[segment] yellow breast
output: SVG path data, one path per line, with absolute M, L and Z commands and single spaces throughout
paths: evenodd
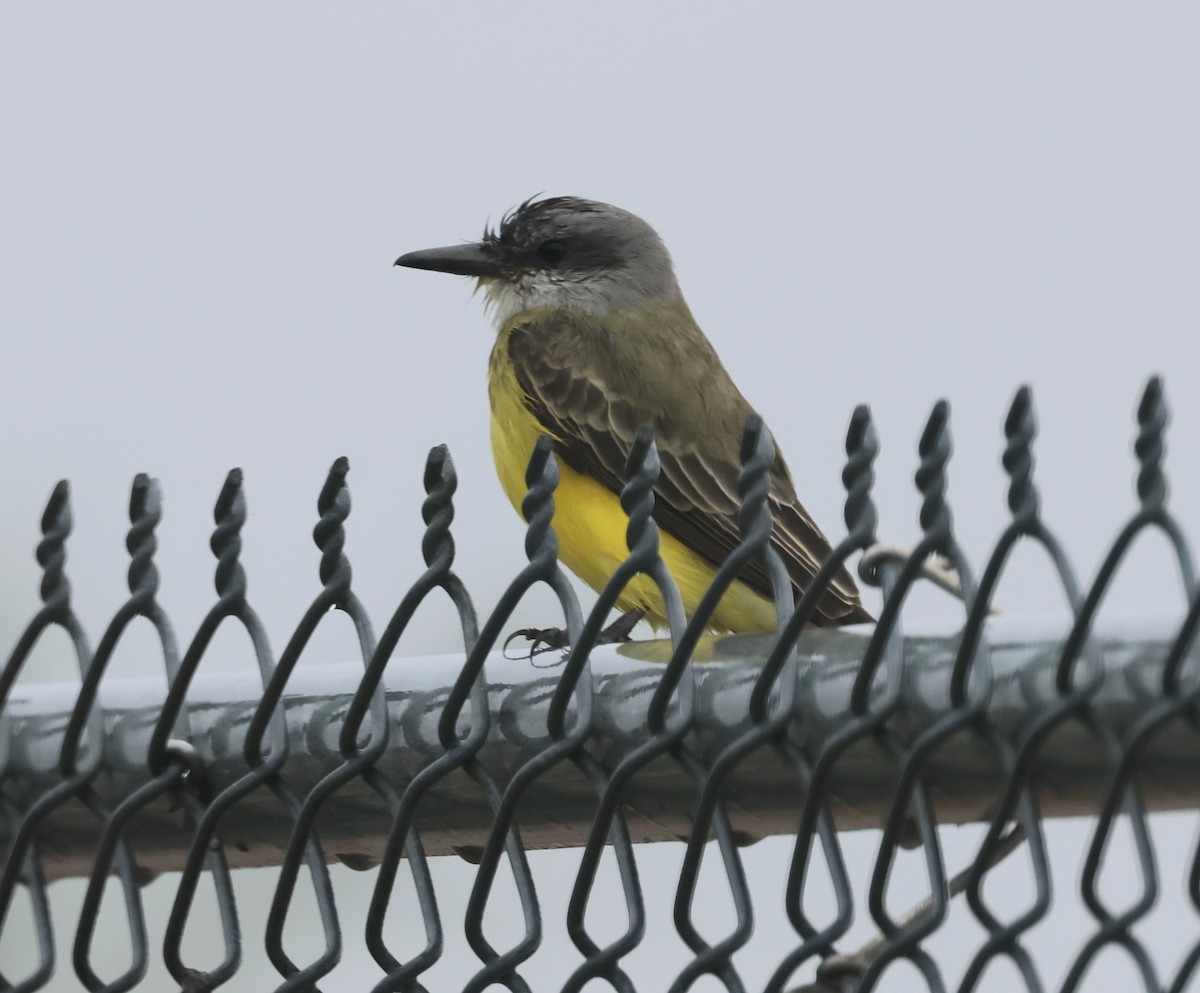
M 626 531 L 628 520 L 616 494 L 598 481 L 575 471 L 559 460 L 560 481 L 555 494 L 554 530 L 558 538 L 562 564 L 594 589 L 599 590 L 608 582 L 617 566 L 627 557 Z M 491 439 L 496 468 L 503 489 L 518 513 L 526 491 L 525 469 L 539 436 L 548 432 L 529 409 L 507 352 L 507 329 L 499 335 L 489 364 L 489 390 L 491 405 Z M 735 582 L 714 614 L 712 628 L 723 631 L 756 632 L 775 630 L 776 617 L 773 605 L 746 584 Z M 661 555 L 680 589 L 686 613 L 690 616 L 716 573 L 713 565 L 667 532 L 661 532 Z M 663 600 L 654 583 L 641 575 L 632 581 L 618 601 L 620 610 L 641 608 L 657 629 L 667 625 Z

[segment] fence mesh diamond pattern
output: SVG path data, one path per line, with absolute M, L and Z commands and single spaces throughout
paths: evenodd
M 772 545 L 767 476 L 775 451 L 758 419 L 747 424 L 739 484 L 741 541 L 690 618 L 660 554 L 653 497 L 659 466 L 651 430 L 643 430 L 629 455 L 622 504 L 629 516 L 627 557 L 586 616 L 558 562 L 553 512 L 557 474 L 552 438 L 539 441 L 527 471 L 525 563 L 483 623 L 453 565 L 454 464 L 444 446 L 431 451 L 425 470 L 423 570 L 378 632 L 352 587 L 344 526 L 350 511 L 346 459 L 335 461 L 318 499 L 319 591 L 277 657 L 250 602 L 240 555 L 247 503 L 240 470 L 228 474 L 214 509 L 215 600 L 191 639 L 182 642 L 157 599 L 156 536 L 162 498 L 155 480 L 139 474 L 130 499 L 128 597 L 94 645 L 73 611 L 65 559 L 72 514 L 67 483 L 55 487 L 40 526 L 41 603 L 0 672 L 0 927 L 32 922 L 34 966 L 18 975 L 0 962 L 0 990 L 38 991 L 72 971 L 87 990 L 142 989 L 151 961 L 160 961 L 182 991 L 214 990 L 239 975 L 244 942 L 261 942 L 284 990 L 316 990 L 345 956 L 374 959 L 377 991 L 421 990 L 446 948 L 433 857 L 457 854 L 475 867 L 461 928 L 478 961 L 465 990 L 529 990 L 528 962 L 542 944 L 547 913 L 565 917 L 574 966 L 562 990 L 645 988 L 629 961 L 650 925 L 640 869 L 653 841 L 683 841 L 671 925 L 691 954 L 670 989 L 873 990 L 902 959 L 906 989 L 981 989 L 998 969 L 1010 989 L 1105 989 L 1096 962 L 1116 950 L 1146 990 L 1191 989 L 1200 955 L 1200 852 L 1156 848 L 1150 812 L 1200 807 L 1200 684 L 1194 647 L 1200 598 L 1188 545 L 1168 508 L 1163 463 L 1166 404 L 1157 378 L 1143 392 L 1135 437 L 1137 505 L 1090 584 L 1083 586 L 1041 513 L 1033 472 L 1034 412 L 1028 389 L 1018 391 L 1005 424 L 1010 521 L 979 571 L 957 545 L 945 488 L 951 451 L 948 405 L 935 405 L 919 444 L 920 541 L 909 551 L 878 544 L 872 490 L 878 443 L 868 410 L 855 410 L 846 440 L 845 535 L 797 601 Z M 1176 629 L 1132 638 L 1103 638 L 1093 622 L 1129 548 L 1147 530 L 1164 534 L 1178 563 L 1187 611 Z M 1057 639 L 994 639 L 993 595 L 1018 544 L 1046 556 L 1072 617 Z M 715 638 L 705 630 L 722 593 L 750 561 L 764 565 L 774 587 L 780 627 L 774 636 Z M 396 650 L 417 609 L 430 597 L 449 598 L 460 622 L 462 650 L 456 670 L 408 671 Z M 670 640 L 604 645 L 603 628 L 626 583 L 642 574 L 659 587 L 667 607 Z M 516 605 L 537 585 L 552 591 L 571 648 L 513 660 L 500 655 Z M 849 560 L 884 593 L 877 624 L 839 632 L 811 625 L 821 593 Z M 1184 878 L 1195 938 L 1177 963 L 1157 960 L 1139 931 L 1170 878 Z M 136 680 L 103 679 L 122 636 L 132 623 L 152 625 L 168 685 L 164 699 Z M 901 623 L 910 591 L 930 581 L 956 590 L 963 621 L 950 637 L 906 637 Z M 296 666 L 317 627 L 332 609 L 347 614 L 357 635 L 360 664 L 317 675 Z M 194 682 L 220 627 L 245 630 L 258 671 L 215 695 Z M 81 677 L 74 692 L 17 679 L 41 635 L 53 627 L 67 634 Z M 1027 947 L 1056 902 L 1073 893 L 1089 923 L 1058 963 L 1039 961 Z M 566 906 L 546 906 L 528 859 L 533 848 L 577 847 L 577 869 Z M 337 861 L 375 874 L 363 930 L 343 934 L 329 863 Z M 765 983 L 748 984 L 741 954 L 764 916 L 785 919 L 792 939 L 774 951 Z M 1051 863 L 1046 842 L 1047 817 L 1087 815 L 1082 872 Z M 278 866 L 266 920 L 240 917 L 233 880 L 240 866 Z M 102 910 L 125 915 L 130 966 L 117 975 L 101 968 L 95 944 Z M 789 839 L 773 890 L 750 883 L 744 845 L 771 833 Z M 1117 831 L 1132 840 L 1133 899 L 1115 901 L 1102 884 L 1106 854 Z M 299 960 L 283 940 L 300 891 L 320 917 L 324 943 Z M 700 921 L 700 877 L 716 870 L 731 900 L 733 925 L 716 937 Z M 178 873 L 171 910 L 151 943 L 142 888 L 163 872 Z M 996 867 L 1016 851 L 1031 880 L 1023 907 L 994 900 Z M 982 837 L 966 867 L 948 867 L 942 844 L 948 824 L 982 824 Z M 599 882 L 606 872 L 625 902 L 619 933 L 594 933 Z M 847 828 L 881 828 L 873 865 L 856 874 L 844 851 Z M 937 933 L 956 926 L 970 946 L 952 975 L 930 950 Z M 920 854 L 924 886 L 897 894 L 892 871 L 903 852 Z M 517 941 L 497 946 L 484 922 L 499 907 L 524 923 Z M 218 965 L 189 963 L 184 933 L 198 928 L 211 937 Z M 49 897 L 49 882 L 70 875 L 88 880 L 80 907 Z M 74 921 L 70 965 L 55 944 L 55 917 Z M 866 918 L 876 937 L 863 945 L 847 935 Z

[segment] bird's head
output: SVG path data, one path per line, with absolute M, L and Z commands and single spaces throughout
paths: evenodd
M 493 309 L 499 326 L 524 310 L 544 307 L 576 310 L 599 315 L 680 297 L 670 257 L 658 234 L 641 218 L 609 204 L 571 197 L 528 200 L 504 216 L 498 228 L 488 228 L 479 242 L 412 252 L 397 258 L 396 265 L 476 277 Z

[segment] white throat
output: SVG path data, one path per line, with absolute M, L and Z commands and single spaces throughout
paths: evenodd
M 524 275 L 517 280 L 492 279 L 480 281 L 497 331 L 503 328 L 512 318 L 525 311 L 538 308 L 567 309 L 598 315 L 602 315 L 637 302 L 629 298 L 630 294 L 614 280 L 601 275 L 593 274 L 584 279 L 565 278 L 557 273 L 539 271 Z

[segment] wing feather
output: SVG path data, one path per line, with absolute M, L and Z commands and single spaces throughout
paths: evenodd
M 647 422 L 654 425 L 661 466 L 654 517 L 661 528 L 718 566 L 739 543 L 737 482 L 741 431 L 752 410 L 733 383 L 682 303 L 677 308 L 665 307 L 661 314 L 639 315 L 637 331 L 622 327 L 619 320 L 549 313 L 520 322 L 508 332 L 508 352 L 529 409 L 555 439 L 557 455 L 572 469 L 590 476 L 618 494 L 623 484 L 625 459 L 638 429 Z M 808 585 L 831 546 L 798 500 L 785 463 L 780 456 L 772 470 L 773 541 L 798 592 Z M 869 620 L 850 575 L 843 569 L 822 599 L 815 620 L 825 625 Z M 756 560 L 743 569 L 742 578 L 765 597 L 772 596 L 765 567 Z

